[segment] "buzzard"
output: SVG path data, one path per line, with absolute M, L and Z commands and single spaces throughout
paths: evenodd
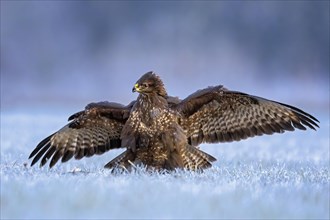
M 45 165 L 50 160 L 49 166 L 53 167 L 58 161 L 65 162 L 72 158 L 79 159 L 101 154 L 116 148 L 125 148 L 127 149 L 104 166 L 108 168 L 120 168 L 129 170 L 136 165 L 143 164 L 149 168 L 157 170 L 172 170 L 178 168 L 183 168 L 191 170 L 197 170 L 210 167 L 215 158 L 199 149 L 198 145 L 202 143 L 213 143 L 237 141 L 248 138 L 265 134 L 282 133 L 286 131 L 292 131 L 296 128 L 304 131 L 308 127 L 315 130 L 319 121 L 311 115 L 297 108 L 292 106 L 239 92 L 229 90 L 220 85 L 200 90 L 182 100 L 168 95 L 160 77 L 153 72 L 148 72 L 137 81 L 132 90 L 139 93 L 138 98 L 126 106 L 117 103 L 101 102 L 88 104 L 83 111 L 76 113 L 69 117 L 69 123 L 61 129 L 42 140 L 30 154 L 29 159 L 33 158 L 31 165 L 32 166 L 41 159 L 40 166 Z

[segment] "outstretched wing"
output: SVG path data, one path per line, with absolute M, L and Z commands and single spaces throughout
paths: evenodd
M 211 143 L 237 141 L 258 135 L 266 134 L 281 133 L 285 131 L 293 131 L 295 128 L 303 130 L 307 130 L 305 126 L 315 130 L 315 127 L 319 127 L 317 124 L 318 120 L 311 115 L 295 107 L 266 99 L 238 92 L 230 91 L 221 86 L 217 86 L 198 91 L 185 99 L 174 108 L 181 114 L 180 123 L 187 133 L 188 138 L 188 142 L 195 146 L 203 142 Z
M 121 147 L 120 135 L 124 124 L 128 118 L 131 104 L 126 107 L 116 103 L 101 102 L 99 103 L 92 103 L 86 106 L 85 110 L 77 113 L 68 118 L 72 121 L 58 131 L 41 141 L 33 151 L 28 159 L 34 157 L 31 166 L 41 159 L 40 167 L 42 166 L 51 158 L 49 166 L 52 167 L 61 159 L 62 163 L 69 160 L 73 157 L 76 159 L 80 159 L 84 157 L 89 157 L 95 154 L 102 154 L 108 150 Z

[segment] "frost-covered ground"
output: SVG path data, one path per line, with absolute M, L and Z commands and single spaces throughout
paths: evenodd
M 311 130 L 291 132 L 279 135 L 257 137 L 240 142 L 212 145 L 202 145 L 202 149 L 214 156 L 218 159 L 212 168 L 202 173 L 197 173 L 179 170 L 171 173 L 149 173 L 140 168 L 136 172 L 123 174 L 112 174 L 102 166 L 122 151 L 118 150 L 103 155 L 58 165 L 52 169 L 26 166 L 29 154 L 38 142 L 47 135 L 63 126 L 69 113 L 34 113 L 24 114 L 17 112 L 1 112 L 1 219 L 20 218 L 34 219 L 59 218 L 69 219 L 106 218 L 123 219 L 132 218 L 186 218 L 190 219 L 213 218 L 268 218 L 329 219 L 329 118 L 328 113 L 316 115 L 321 122 L 321 128 L 316 132 Z

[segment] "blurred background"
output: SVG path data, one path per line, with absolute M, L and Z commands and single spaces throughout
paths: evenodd
M 184 98 L 196 90 L 212 85 L 223 84 L 228 88 L 288 103 L 313 112 L 317 110 L 329 113 L 329 1 L 207 1 L 178 1 L 51 1 L 1 1 L 1 111 L 48 109 L 69 109 L 75 111 L 81 110 L 89 102 L 108 100 L 127 104 L 138 95 L 130 93 L 132 86 L 143 73 L 153 70 L 161 76 L 170 95 Z

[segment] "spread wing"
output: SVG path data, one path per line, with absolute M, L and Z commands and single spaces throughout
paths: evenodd
M 203 142 L 211 143 L 237 141 L 258 135 L 278 133 L 282 133 L 285 131 L 292 131 L 296 128 L 302 130 L 306 130 L 306 126 L 315 130 L 318 120 L 311 115 L 295 107 L 266 99 L 238 92 L 230 91 L 221 86 L 217 86 L 198 91 L 185 99 L 174 107 L 181 114 L 180 123 L 184 130 L 187 132 L 188 142 L 195 146 Z
M 122 147 L 120 138 L 121 130 L 129 115 L 131 104 L 126 107 L 116 103 L 101 102 L 99 103 L 92 103 L 86 106 L 85 110 L 77 113 L 69 117 L 70 122 L 58 131 L 49 136 L 40 142 L 31 154 L 29 158 L 34 157 L 31 166 L 41 159 L 40 166 L 43 166 L 50 158 L 51 160 L 49 166 L 52 167 L 61 159 L 62 163 L 69 160 L 73 157 L 76 159 L 80 159 L 84 157 L 89 157 L 95 154 L 102 154 L 111 149 Z

